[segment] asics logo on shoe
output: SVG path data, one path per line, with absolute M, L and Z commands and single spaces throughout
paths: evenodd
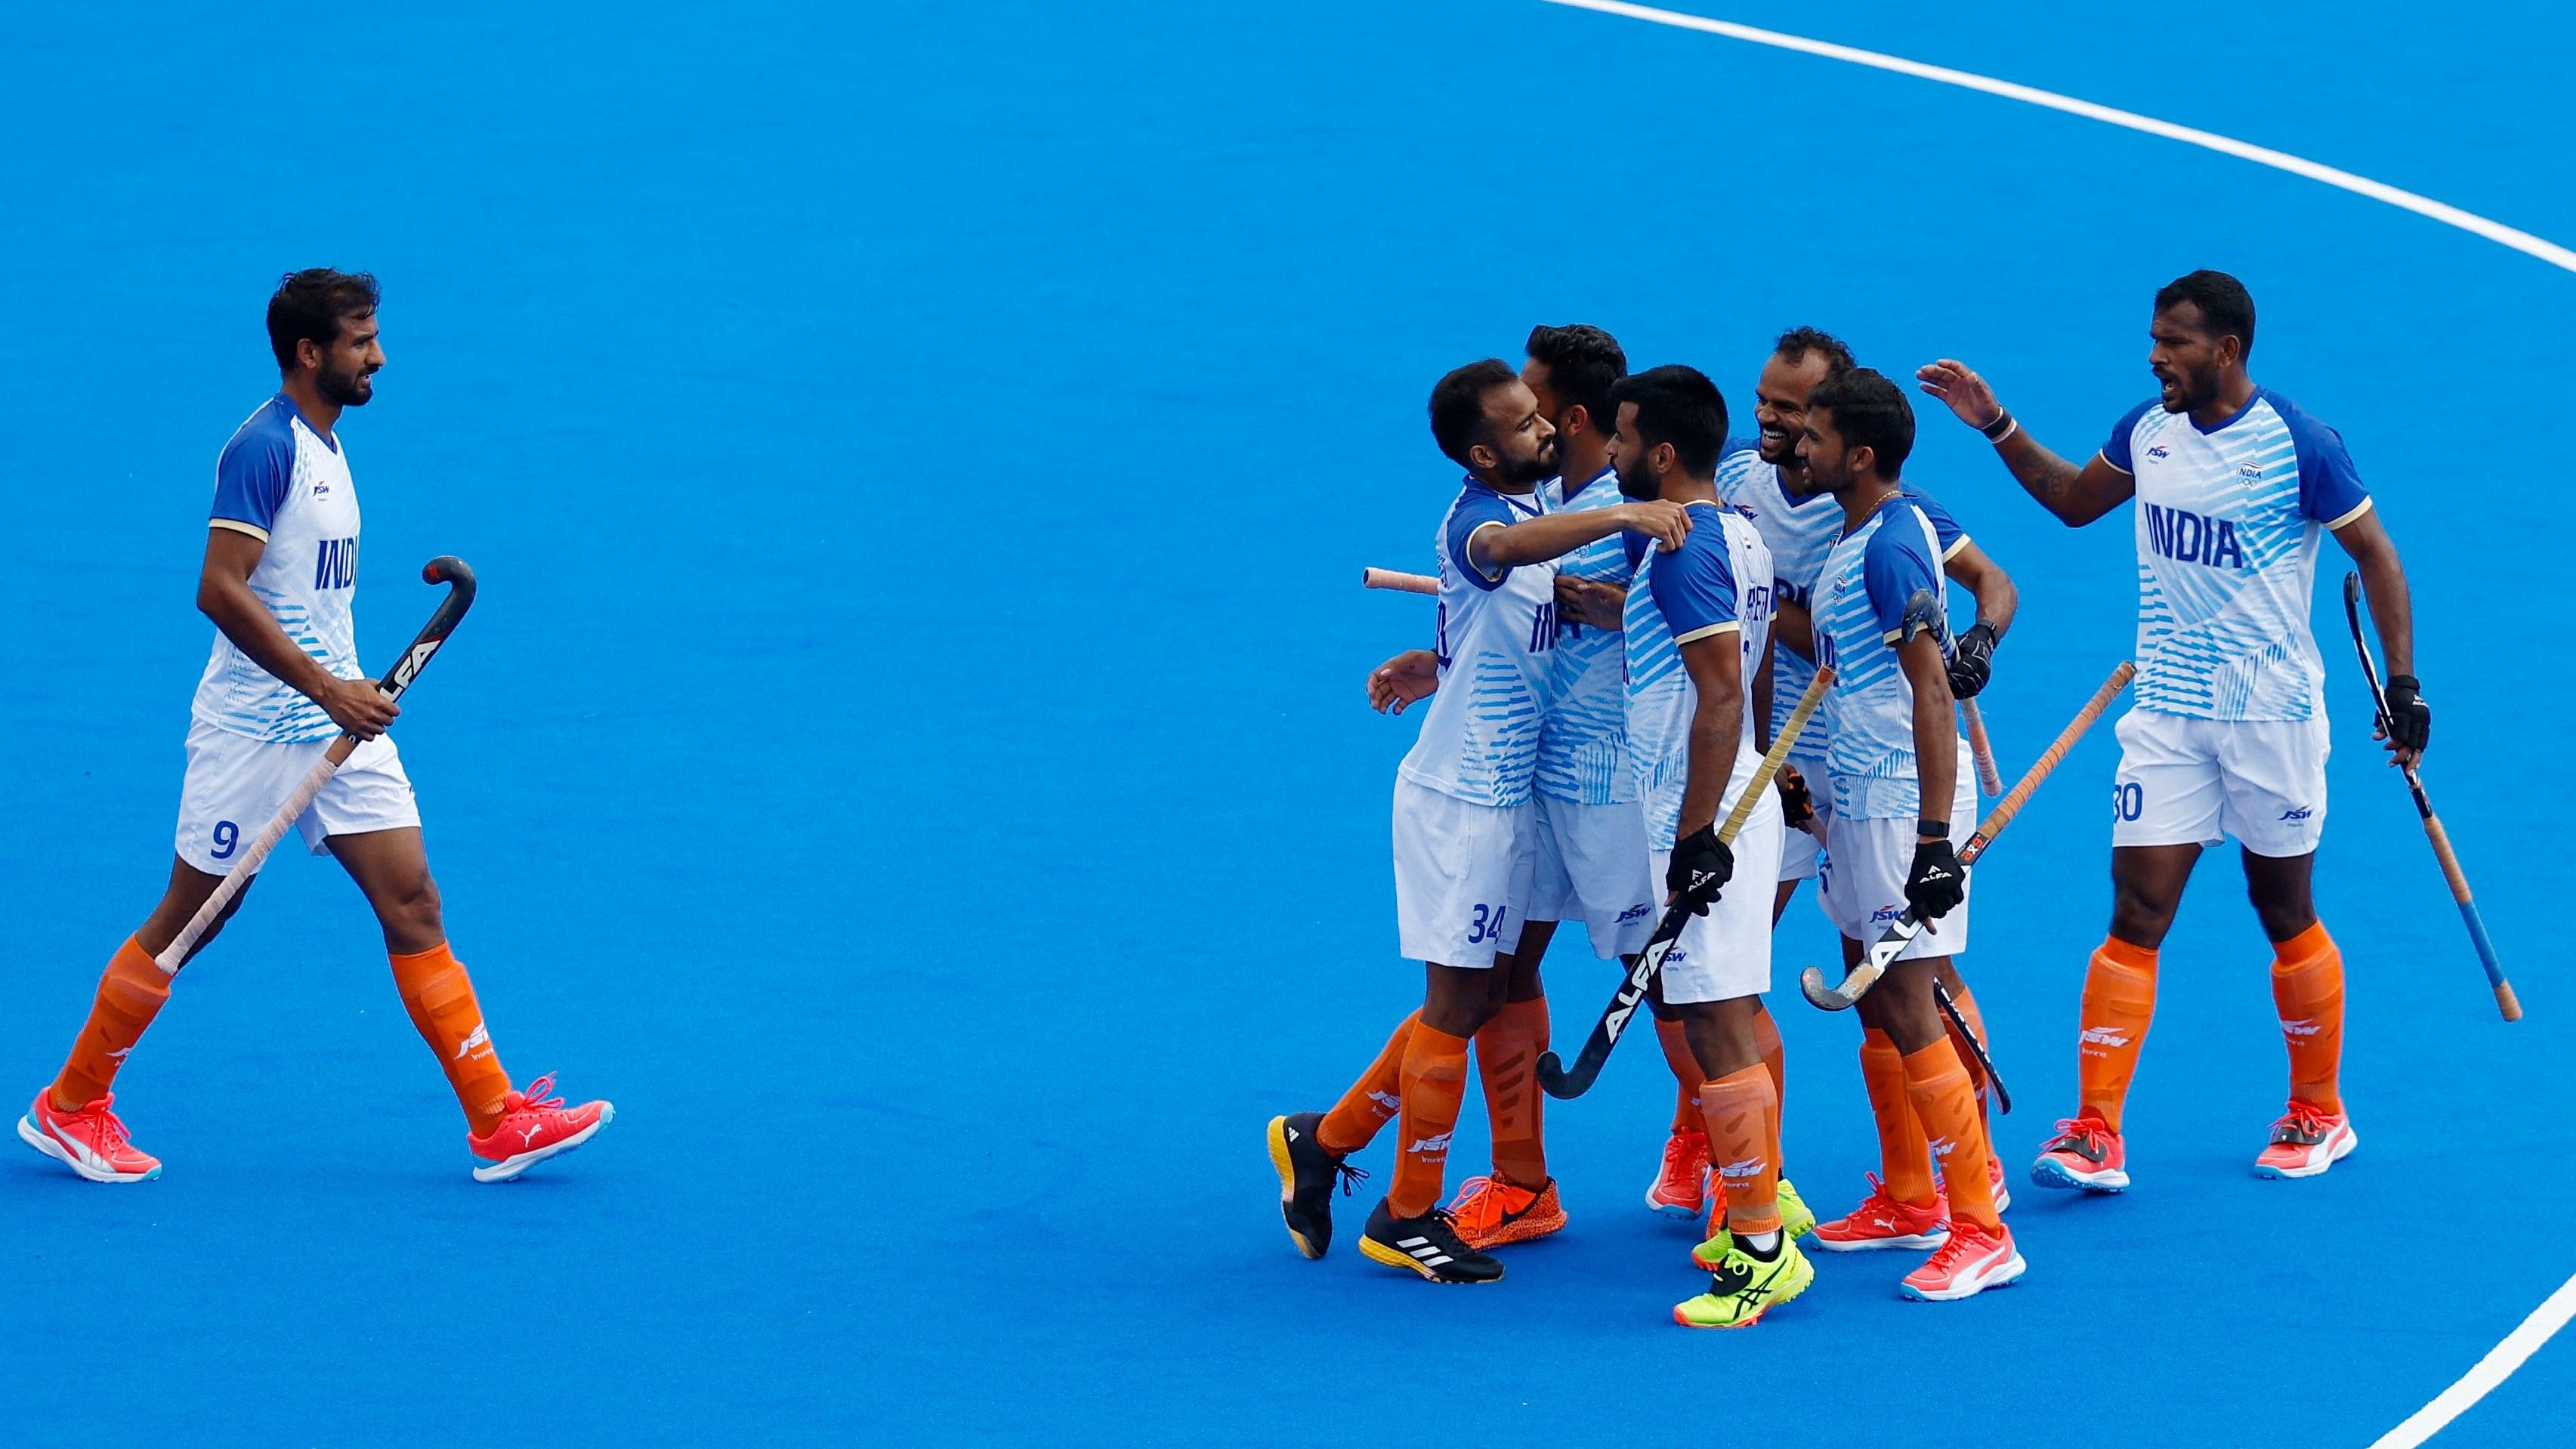
M 451 1060 L 464 1060 L 476 1047 L 488 1047 L 489 1041 L 488 1028 L 479 1022 L 477 1027 L 460 1045 Z
M 1448 1149 L 1454 1132 L 1445 1132 L 1431 1137 L 1417 1140 L 1406 1150 L 1411 1152 L 1424 1153 L 1438 1152 L 1445 1153 Z
M 2126 1031 L 2113 1027 L 2086 1027 L 2080 1032 L 2079 1039 L 2080 1044 L 2109 1046 L 2114 1048 L 2126 1046 L 2131 1041 Z

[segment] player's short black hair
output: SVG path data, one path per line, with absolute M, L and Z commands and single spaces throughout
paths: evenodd
M 1553 326 L 1543 324 L 1533 328 L 1525 345 L 1526 356 L 1546 366 L 1551 387 L 1568 403 L 1584 406 L 1593 429 L 1606 435 L 1613 424 L 1615 407 L 1610 398 L 1611 386 L 1627 374 L 1627 360 L 1618 342 L 1602 328 L 1581 324 Z
M 1808 411 L 1826 411 L 1832 414 L 1834 429 L 1848 447 L 1868 446 L 1873 450 L 1877 475 L 1885 481 L 1896 481 L 1915 441 L 1915 419 L 1904 390 L 1875 370 L 1857 367 L 1827 378 L 1809 394 Z
M 379 307 L 378 281 L 370 273 L 345 273 L 327 268 L 311 268 L 283 275 L 267 306 L 266 323 L 273 353 L 282 371 L 294 369 L 298 341 L 313 340 L 326 346 L 338 338 L 341 320 L 370 315 Z
M 1481 437 L 1485 427 L 1484 398 L 1491 390 L 1518 381 L 1518 373 L 1500 358 L 1490 358 L 1455 368 L 1441 378 L 1432 391 L 1428 407 L 1431 430 L 1442 453 L 1461 467 L 1473 468 L 1468 451 Z
M 2247 289 L 2233 275 L 2210 269 L 2196 270 L 2165 285 L 2155 295 L 2155 311 L 2159 314 L 2180 302 L 2194 303 L 2205 325 L 2213 336 L 2233 335 L 2240 339 L 2242 354 L 2249 358 L 2255 339 L 2256 307 Z
M 1721 392 L 1706 375 L 1686 365 L 1668 364 L 1622 378 L 1612 389 L 1612 405 L 1636 404 L 1638 441 L 1650 446 L 1669 442 L 1684 473 L 1696 479 L 1711 476 L 1721 454 L 1728 428 L 1728 410 Z
M 1794 364 L 1803 362 L 1810 354 L 1821 353 L 1826 357 L 1828 378 L 1856 367 L 1856 360 L 1849 346 L 1836 337 L 1815 327 L 1799 326 L 1782 333 L 1775 344 L 1775 354 Z

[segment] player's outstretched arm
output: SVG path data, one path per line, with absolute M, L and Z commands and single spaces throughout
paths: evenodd
M 2026 491 L 2070 527 L 2079 527 L 2097 520 L 2134 495 L 2134 478 L 2097 453 L 2079 469 L 2038 442 L 2004 409 L 1985 380 L 1961 361 L 1942 359 L 1918 369 L 1917 378 L 1922 391 L 1940 400 L 1962 421 L 1982 432 Z
M 1468 540 L 1470 559 L 1483 568 L 1496 569 L 1549 560 L 1621 531 L 1637 532 L 1669 549 L 1677 549 L 1691 527 L 1686 509 L 1681 504 L 1654 500 L 1619 504 L 1606 508 L 1551 514 L 1513 524 L 1481 527 Z
M 1963 539 L 1944 565 L 1946 575 L 1968 589 L 1977 601 L 1975 623 L 1957 637 L 1949 674 L 1954 695 L 1963 700 L 1979 694 L 1990 679 L 1994 651 L 2017 615 L 2018 591 L 2010 575 L 1973 543 Z
M 2376 731 L 2376 737 L 2387 740 L 2394 766 L 2411 767 L 2419 762 L 2429 741 L 2430 707 L 2423 701 L 2412 661 L 2411 593 L 2397 549 L 2374 508 L 2334 530 L 2334 536 L 2352 560 L 2362 579 L 2389 676 L 2385 692 L 2393 725 Z
M 364 740 L 380 734 L 401 711 L 368 680 L 342 680 L 331 674 L 287 637 L 274 618 L 249 587 L 248 580 L 265 551 L 265 540 L 231 528 L 212 527 L 201 574 L 197 605 L 230 640 L 265 671 L 320 704 L 334 722 Z

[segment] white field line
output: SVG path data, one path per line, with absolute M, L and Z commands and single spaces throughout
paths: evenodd
M 2576 252 L 2532 234 L 2380 182 L 2287 153 L 2049 91 L 1894 56 L 1704 17 L 1613 0 L 1544 0 L 1549 3 L 1724 37 L 1872 68 L 1985 93 L 2208 149 L 2352 192 L 2475 234 L 2570 272 L 2576 272 Z M 2416 1413 L 2373 1443 L 2370 1449 L 2416 1449 L 2494 1389 L 2576 1315 L 2576 1277 L 2571 1277 L 2462 1377 Z
M 1548 3 L 1693 31 L 1864 66 L 1989 94 L 2212 150 L 2365 196 L 2491 240 L 2570 272 L 2576 272 L 2576 251 L 2489 219 L 2377 181 L 2290 154 L 2189 127 L 2002 80 L 1884 54 L 1704 17 L 1614 0 L 1544 0 Z

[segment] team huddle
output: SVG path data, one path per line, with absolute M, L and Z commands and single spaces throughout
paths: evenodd
M 1309 1259 L 1330 1247 L 1332 1197 L 1366 1175 L 1348 1159 L 1396 1123 L 1394 1177 L 1359 1238 L 1363 1256 L 1444 1284 L 1500 1280 L 1498 1249 L 1560 1231 L 1568 1214 L 1547 1164 L 1538 1069 L 1551 1035 L 1539 963 L 1560 923 L 1582 921 L 1596 955 L 1652 977 L 1648 1001 L 1676 1086 L 1675 1111 L 1647 1206 L 1706 1225 L 1692 1258 L 1710 1287 L 1672 1310 L 1684 1327 L 1745 1328 L 1813 1283 L 1812 1249 L 1926 1251 L 1900 1289 L 1928 1302 L 1967 1298 L 2025 1273 L 1987 1123 L 1982 1021 L 1956 961 L 1968 950 L 1976 786 L 1961 710 L 1990 680 L 2019 603 L 2013 580 L 1905 470 L 1916 428 L 1906 391 L 1812 327 L 1784 333 L 1755 383 L 1757 440 L 1737 443 L 1719 386 L 1684 365 L 1635 371 L 1602 329 L 1540 326 L 1519 369 L 1493 358 L 1444 375 L 1428 405 L 1434 441 L 1468 475 L 1438 530 L 1435 647 L 1397 655 L 1368 676 L 1373 706 L 1422 716 L 1394 788 L 1394 859 L 1401 953 L 1426 966 L 1425 997 L 1331 1110 L 1275 1117 L 1266 1131 L 1290 1237 Z M 2363 577 L 2390 672 L 2380 737 L 2411 768 L 2429 739 L 2402 568 L 2338 435 L 2248 376 L 2254 304 L 2235 278 L 2202 270 L 2156 294 L 2149 365 L 2160 385 L 2080 468 L 2031 439 L 1972 369 L 1946 358 L 1916 371 L 1919 387 L 1984 435 L 2027 493 L 2072 527 L 2137 501 L 2136 700 L 2117 726 L 2112 923 L 2083 984 L 2077 1114 L 2060 1122 L 2028 1174 L 2041 1187 L 2112 1193 L 2128 1187 L 2120 1114 L 2152 1014 L 2158 950 L 2201 850 L 2234 836 L 2265 934 L 2290 1070 L 2289 1100 L 2254 1163 L 2268 1177 L 2319 1175 L 2358 1144 L 2339 1095 L 2343 963 L 2309 896 L 2329 751 L 2321 660 L 2307 621 L 2320 533 L 2332 532 Z M 1855 1208 L 1820 1222 L 1784 1174 L 1780 1124 L 1787 1071 L 1768 1008 L 1773 926 L 1807 878 L 1853 965 L 1900 920 L 1921 925 L 1859 1002 L 1861 1068 L 1882 1158 Z M 1472 1055 L 1491 1119 L 1493 1166 L 1440 1203 Z M 1974 618 L 1952 628 L 1949 581 L 1974 597 Z

